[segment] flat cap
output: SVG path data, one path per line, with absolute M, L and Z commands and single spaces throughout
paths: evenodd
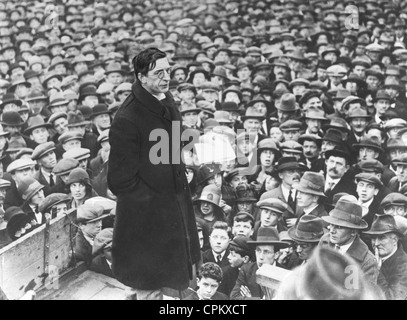
M 7 180 L 3 179 L 0 179 L 0 188 L 6 188 L 11 186 L 11 182 Z
M 363 160 L 358 163 L 358 167 L 364 172 L 370 172 L 383 173 L 384 168 L 383 164 L 380 161 L 373 159 L 369 160 Z
M 53 169 L 53 173 L 57 175 L 57 176 L 62 175 L 69 174 L 71 171 L 79 166 L 79 161 L 75 159 L 61 159 L 56 165 Z
M 383 209 L 384 208 L 391 205 L 406 205 L 407 207 L 407 196 L 398 192 L 394 192 L 389 194 L 381 201 L 380 205 Z
M 257 206 L 261 209 L 262 208 L 266 208 L 274 212 L 276 212 L 280 214 L 282 214 L 288 210 L 288 206 L 286 203 L 279 199 L 275 198 L 266 198 L 257 202 Z
M 51 193 L 43 200 L 39 206 L 39 211 L 43 213 L 49 213 L 54 205 L 56 205 L 64 202 L 68 202 L 70 201 L 70 197 L 66 194 L 62 193 Z
M 79 161 L 86 159 L 90 157 L 90 150 L 85 148 L 72 148 L 65 152 L 62 157 L 64 158 L 62 159 L 69 159 L 67 158 L 75 159 Z
M 77 222 L 80 223 L 85 223 L 89 221 L 97 218 L 101 216 L 102 216 L 104 211 L 102 206 L 96 205 L 92 205 L 82 204 L 84 205 L 80 205 L 77 209 Z
M 281 124 L 279 128 L 280 128 L 281 131 L 301 130 L 302 126 L 302 122 L 295 120 L 290 119 Z
M 383 184 L 379 178 L 375 175 L 371 173 L 363 172 L 358 174 L 354 177 L 357 182 L 362 181 L 375 185 L 378 188 L 382 186 Z
M 36 164 L 32 159 L 22 158 L 23 159 L 18 159 L 10 163 L 6 170 L 8 173 L 12 173 L 16 171 L 17 170 L 22 170 L 28 168 L 33 168 Z
M 43 156 L 52 151 L 56 149 L 55 143 L 51 141 L 49 142 L 43 143 L 37 146 L 34 150 L 31 156 L 32 160 L 38 160 Z
M 58 139 L 58 141 L 62 144 L 63 144 L 69 141 L 77 139 L 78 140 L 82 140 L 83 138 L 82 134 L 78 132 L 74 131 L 66 131 L 68 132 L 64 132 Z
M 92 249 L 92 256 L 96 256 L 102 253 L 106 249 L 111 248 L 113 239 L 113 228 L 105 228 L 96 235 Z

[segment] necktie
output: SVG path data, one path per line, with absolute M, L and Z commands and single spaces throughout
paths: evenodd
M 327 192 L 331 191 L 334 185 L 334 183 L 332 182 L 330 182 L 327 184 L 328 186 L 325 192 Z
M 222 256 L 221 255 L 217 255 L 217 263 L 220 263 L 222 259 Z
M 292 209 L 295 213 L 295 202 L 292 195 L 292 189 L 290 189 L 288 198 L 287 203 Z
M 53 174 L 51 172 L 50 177 L 50 181 L 49 185 L 52 186 L 54 186 L 55 183 L 53 178 Z

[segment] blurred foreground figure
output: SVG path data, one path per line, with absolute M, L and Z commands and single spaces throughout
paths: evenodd
M 343 255 L 339 252 L 329 248 L 317 248 L 308 263 L 301 266 L 294 270 L 280 285 L 274 300 L 384 300 L 384 296 L 381 290 L 377 286 L 373 286 L 364 276 L 362 271 L 356 262 L 347 255 Z

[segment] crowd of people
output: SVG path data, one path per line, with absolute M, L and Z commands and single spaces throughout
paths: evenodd
M 75 256 L 93 270 L 113 277 L 111 249 L 117 197 L 108 186 L 110 146 L 109 130 L 116 113 L 125 101 L 132 98 L 137 80 L 134 74 L 133 58 L 145 48 L 157 48 L 166 55 L 171 67 L 156 75 L 160 79 L 169 77 L 169 88 L 181 115 L 181 154 L 193 203 L 202 256 L 190 288 L 194 292 L 186 299 L 262 299 L 266 292 L 256 281 L 256 272 L 264 263 L 293 271 L 276 294 L 277 299 L 343 298 L 407 299 L 407 74 L 407 0 L 359 1 L 281 0 L 101 1 L 71 0 L 59 2 L 30 0 L 26 2 L 6 1 L 0 3 L 0 248 L 26 235 L 50 219 L 76 210 Z M 360 274 L 358 289 L 346 287 L 346 268 L 351 263 Z

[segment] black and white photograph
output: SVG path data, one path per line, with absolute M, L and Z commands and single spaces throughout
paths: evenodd
M 154 319 L 163 316 L 182 318 L 216 316 L 247 317 L 270 300 L 407 300 L 407 0 L 1 0 L 0 5 L 0 300 L 86 300 L 139 300 L 160 301 L 143 311 Z

